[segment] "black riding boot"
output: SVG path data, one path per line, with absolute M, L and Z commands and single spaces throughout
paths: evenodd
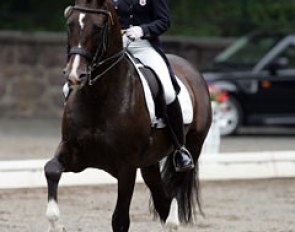
M 173 158 L 175 169 L 177 172 L 181 172 L 193 169 L 194 165 L 192 157 L 190 153 L 185 147 L 185 140 L 183 128 L 183 119 L 180 105 L 177 97 L 171 104 L 167 105 L 167 123 L 171 133 L 171 135 L 175 149 L 175 151 L 173 154 Z

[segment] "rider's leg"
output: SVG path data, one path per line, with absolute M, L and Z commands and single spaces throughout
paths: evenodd
M 171 103 L 167 105 L 167 115 L 168 113 L 167 124 L 171 131 L 171 135 L 174 142 L 173 142 L 176 149 L 173 155 L 174 155 L 174 163 L 176 171 L 183 171 L 190 170 L 194 168 L 194 164 L 190 153 L 185 147 L 185 138 L 183 130 L 184 130 L 183 125 L 183 119 L 180 105 L 177 96 L 174 101 Z
M 174 156 L 174 160 L 176 171 L 184 171 L 192 169 L 194 166 L 192 158 L 189 152 L 185 147 L 185 138 L 183 128 L 183 121 L 182 114 L 178 99 L 171 81 L 170 73 L 165 62 L 159 53 L 155 51 L 153 47 L 146 47 L 142 47 L 130 48 L 130 50 L 136 58 L 140 59 L 144 64 L 152 68 L 157 74 L 161 81 L 165 94 L 165 98 L 167 106 L 167 112 L 168 116 L 167 118 L 167 122 L 175 149 Z

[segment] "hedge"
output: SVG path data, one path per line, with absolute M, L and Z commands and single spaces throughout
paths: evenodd
M 183 1 L 175 0 L 169 0 L 171 10 L 172 26 L 168 34 L 175 35 L 204 36 L 238 36 L 254 30 L 276 30 L 293 31 L 295 22 L 294 18 L 295 6 L 295 0 L 206 0 L 187 0 Z M 65 7 L 70 4 L 68 0 L 53 0 L 49 1 L 31 0 L 8 0 L 0 2 L 0 7 L 1 11 L 0 16 L 0 30 L 14 30 L 37 31 L 41 30 L 52 31 L 61 31 L 65 30 L 64 24 L 63 11 Z

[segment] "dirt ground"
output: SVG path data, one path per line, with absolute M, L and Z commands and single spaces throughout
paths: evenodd
M 198 216 L 196 225 L 181 227 L 178 231 L 189 232 L 197 231 L 205 232 L 295 232 L 295 179 L 271 179 L 267 180 L 235 181 L 202 182 L 202 195 L 203 209 L 207 217 Z M 116 197 L 116 186 L 112 185 L 60 188 L 59 195 L 59 204 L 61 212 L 61 219 L 67 230 L 71 232 L 95 232 L 99 231 L 106 232 L 111 231 L 111 217 L 115 203 Z M 45 217 L 46 203 L 46 189 L 23 189 L 21 190 L 0 190 L 0 232 L 43 232 L 47 231 L 48 224 Z M 163 230 L 159 221 L 153 219 L 149 212 L 149 192 L 143 184 L 137 184 L 131 207 L 131 232 L 159 232 Z
M 234 181 L 202 182 L 202 193 L 203 209 L 207 217 L 198 216 L 196 225 L 181 227 L 178 231 L 189 232 L 197 231 L 205 232 L 295 232 L 295 178 L 293 179 L 282 179 Z M 68 232 L 111 232 L 111 218 L 116 198 L 116 186 L 112 185 L 104 185 L 106 186 L 61 188 L 60 195 L 61 220 L 66 227 Z M 60 137 L 60 121 L 37 120 L 32 121 L 14 120 L 0 120 L 0 160 L 29 159 L 48 159 L 52 156 Z M 0 232 L 47 232 L 48 223 L 45 217 L 47 193 L 45 189 L 0 190 Z M 272 150 L 295 150 L 294 131 L 276 131 L 267 131 L 260 134 L 249 132 L 244 135 L 233 137 L 223 138 L 221 142 L 221 152 Z M 137 184 L 131 208 L 131 232 L 158 232 L 163 231 L 160 222 L 152 217 L 149 212 L 149 192 L 143 184 Z

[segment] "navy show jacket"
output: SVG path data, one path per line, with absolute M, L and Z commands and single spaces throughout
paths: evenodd
M 159 36 L 168 30 L 170 26 L 170 16 L 168 4 L 168 0 L 112 0 L 114 6 L 117 12 L 122 29 L 126 29 L 132 26 L 140 26 L 143 30 L 144 34 L 143 38 L 148 40 L 155 46 L 159 46 Z
M 170 14 L 168 4 L 168 0 L 112 0 L 114 7 L 116 10 L 122 29 L 126 29 L 133 26 L 140 26 L 143 30 L 144 34 L 143 39 L 149 40 L 152 45 L 155 49 L 163 58 L 166 63 L 169 70 L 172 82 L 176 92 L 179 94 L 180 88 L 176 80 L 171 66 L 160 44 L 159 36 L 168 30 L 170 26 Z

